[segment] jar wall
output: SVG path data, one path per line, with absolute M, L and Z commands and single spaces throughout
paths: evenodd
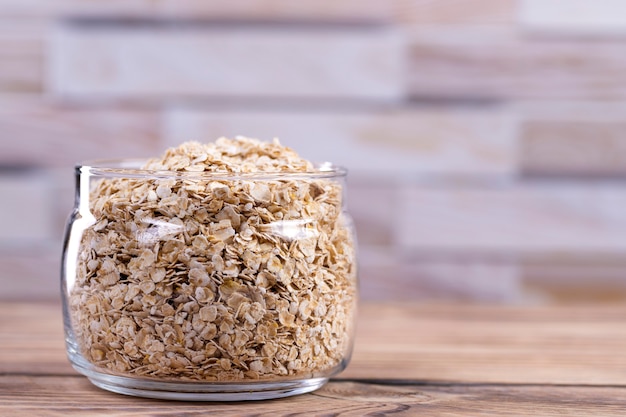
M 76 209 L 68 226 L 64 256 L 63 289 L 68 351 L 72 364 L 98 385 L 120 392 L 164 398 L 199 399 L 239 399 L 278 396 L 314 389 L 347 365 L 351 350 L 357 294 L 354 230 L 343 204 L 344 176 L 273 175 L 268 177 L 168 176 L 80 167 Z M 248 396 L 236 387 L 245 385 Z

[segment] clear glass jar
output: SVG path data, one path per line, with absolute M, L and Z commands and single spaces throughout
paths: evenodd
M 357 298 L 357 283 L 354 227 L 344 207 L 345 169 L 324 165 L 309 173 L 225 174 L 141 170 L 142 161 L 118 160 L 76 167 L 76 199 L 65 237 L 62 273 L 62 289 L 67 352 L 73 367 L 99 387 L 119 393 L 165 399 L 219 401 L 275 398 L 313 391 L 346 367 L 351 354 Z

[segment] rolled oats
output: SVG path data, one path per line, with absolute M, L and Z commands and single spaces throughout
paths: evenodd
M 316 376 L 338 367 L 349 351 L 356 296 L 356 268 L 351 228 L 342 214 L 342 187 L 338 181 L 309 175 L 316 168 L 277 141 L 266 143 L 246 138 L 222 139 L 210 144 L 190 142 L 168 150 L 162 158 L 149 161 L 143 169 L 154 171 L 169 171 L 169 175 L 100 179 L 91 190 L 89 208 L 96 221 L 83 232 L 78 258 L 76 280 L 69 292 L 70 319 L 80 348 L 86 360 L 111 372 L 177 380 L 228 381 Z M 298 176 L 249 177 L 245 175 L 286 173 L 302 173 Z M 225 175 L 188 177 L 189 173 L 205 172 Z

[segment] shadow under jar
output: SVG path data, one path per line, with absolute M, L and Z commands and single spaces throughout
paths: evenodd
M 66 231 L 62 269 L 62 290 L 67 351 L 73 367 L 99 387 L 123 394 L 177 400 L 253 400 L 281 397 L 314 391 L 347 366 L 351 353 L 357 298 L 357 283 L 354 227 L 344 208 L 345 169 L 321 165 L 312 172 L 255 173 L 243 174 L 141 170 L 142 161 L 118 160 L 76 167 L 76 203 Z

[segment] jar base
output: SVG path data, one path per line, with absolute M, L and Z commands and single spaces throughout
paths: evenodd
M 208 383 L 192 382 L 188 383 L 163 381 L 143 380 L 99 373 L 84 369 L 79 369 L 81 373 L 85 374 L 92 384 L 102 389 L 120 394 L 148 398 L 185 401 L 248 401 L 272 399 L 285 397 L 307 393 L 318 389 L 328 382 L 328 378 L 314 378 L 276 382 L 262 381 L 250 383 L 226 383 L 214 382 Z

